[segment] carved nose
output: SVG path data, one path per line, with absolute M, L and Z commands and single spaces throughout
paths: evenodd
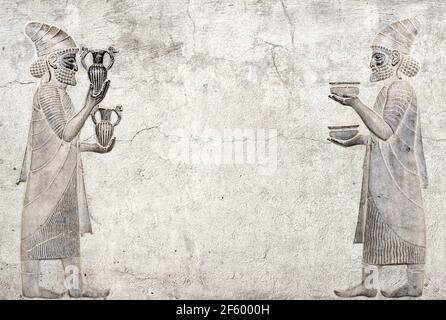
M 78 67 L 76 63 L 75 65 L 74 63 L 73 70 L 77 72 L 78 71 Z

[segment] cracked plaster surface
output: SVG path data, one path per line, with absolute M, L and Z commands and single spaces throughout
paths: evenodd
M 87 193 L 95 233 L 82 238 L 82 253 L 87 279 L 93 286 L 109 288 L 113 299 L 208 298 L 300 298 L 331 299 L 333 289 L 350 286 L 360 278 L 361 247 L 352 244 L 360 193 L 363 152 L 362 147 L 343 149 L 326 142 L 327 125 L 361 123 L 352 110 L 337 105 L 327 98 L 329 81 L 360 81 L 362 100 L 371 105 L 380 87 L 368 85 L 369 42 L 380 28 L 397 19 L 416 16 L 424 27 L 415 46 L 414 56 L 422 62 L 423 70 L 413 81 L 420 107 L 430 186 L 424 193 L 428 236 L 428 249 L 425 298 L 445 298 L 446 274 L 443 267 L 446 262 L 445 175 L 445 68 L 446 38 L 443 34 L 446 4 L 436 1 L 299 1 L 283 0 L 207 1 L 199 0 L 143 1 L 130 0 L 98 1 L 19 1 L 1 0 L 0 33 L 2 58 L 0 62 L 0 190 L 0 298 L 20 299 L 19 251 L 21 210 L 24 187 L 15 185 L 24 150 L 32 99 L 37 83 L 28 72 L 34 57 L 33 46 L 23 33 L 25 22 L 32 20 L 44 21 L 64 28 L 81 46 L 107 48 L 111 43 L 120 51 L 109 75 L 112 84 L 103 106 L 124 105 L 123 120 L 116 129 L 117 145 L 111 154 L 83 154 Z M 190 128 L 193 124 L 214 129 L 275 129 L 277 141 L 277 170 L 271 175 L 259 175 L 254 165 L 209 165 L 173 164 L 168 158 L 169 146 L 177 128 Z M 62 290 L 60 264 L 49 262 L 43 266 L 42 281 L 46 287 Z M 77 74 L 78 86 L 68 89 L 76 107 L 80 108 L 87 90 L 88 77 L 82 68 Z M 403 280 L 404 270 L 390 267 L 384 274 L 386 288 L 396 286 Z M 88 121 L 81 135 L 94 142 L 93 124 Z M 204 144 L 196 135 L 192 131 L 191 137 Z

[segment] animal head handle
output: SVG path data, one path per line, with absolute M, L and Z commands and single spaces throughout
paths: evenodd
M 122 113 L 123 109 L 122 105 L 119 105 L 115 107 L 116 108 L 111 110 L 116 113 L 117 117 L 117 118 L 116 122 L 112 125 L 114 126 L 118 125 L 120 122 L 122 118 Z
M 110 60 L 109 63 L 110 64 L 106 67 L 108 71 L 113 65 L 114 63 L 114 55 L 119 52 L 112 46 L 110 46 L 107 51 L 105 51 L 109 56 Z

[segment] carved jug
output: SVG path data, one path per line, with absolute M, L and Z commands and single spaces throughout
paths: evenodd
M 95 95 L 99 93 L 102 89 L 103 83 L 106 81 L 107 77 L 108 70 L 110 70 L 114 63 L 114 56 L 118 51 L 114 47 L 110 46 L 107 50 L 94 50 L 82 47 L 81 52 L 81 61 L 82 65 L 88 73 L 89 79 L 93 87 L 93 94 Z M 93 62 L 88 68 L 85 59 L 89 53 L 92 53 Z M 108 66 L 104 66 L 104 58 L 105 54 L 109 54 L 109 61 Z
M 98 108 L 95 113 L 91 114 L 92 119 L 95 126 L 95 130 L 97 138 L 99 144 L 104 147 L 108 145 L 113 136 L 114 128 L 121 120 L 122 116 L 122 111 L 123 109 L 121 105 L 117 105 L 115 109 Z M 117 120 L 113 123 L 111 122 L 111 118 L 113 111 L 117 116 Z M 99 111 L 100 117 L 99 122 L 96 118 L 96 115 Z

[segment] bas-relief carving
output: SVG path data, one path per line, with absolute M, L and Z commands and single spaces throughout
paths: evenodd
M 98 107 L 106 95 L 110 84 L 107 75 L 114 62 L 115 49 L 97 50 L 82 48 L 79 56 L 91 83 L 83 107 L 77 113 L 66 90 L 68 85 L 75 86 L 77 69 L 76 56 L 80 51 L 72 38 L 59 28 L 43 23 L 33 22 L 26 25 L 25 32 L 36 47 L 37 58 L 30 68 L 32 76 L 42 79 L 34 96 L 27 146 L 19 182 L 26 182 L 25 200 L 22 216 L 21 267 L 22 271 L 22 289 L 24 297 L 57 298 L 65 294 L 50 291 L 39 286 L 40 260 L 59 259 L 65 269 L 77 270 L 76 288 L 67 288 L 70 297 L 106 297 L 109 291 L 90 289 L 83 281 L 80 270 L 80 235 L 91 231 L 80 153 L 85 152 L 108 153 L 115 145 L 114 128 L 121 120 L 122 106 L 113 109 Z M 359 98 L 359 82 L 331 82 L 330 98 L 343 105 L 352 107 L 370 131 L 370 135 L 359 134 L 358 124 L 330 127 L 329 141 L 344 147 L 365 145 L 364 173 L 355 243 L 363 243 L 363 261 L 365 265 L 407 265 L 408 284 L 392 292 L 381 292 L 387 297 L 418 296 L 422 295 L 425 255 L 425 230 L 421 188 L 428 185 L 422 142 L 419 112 L 415 92 L 409 79 L 416 75 L 420 67 L 417 61 L 410 56 L 413 43 L 420 29 L 417 19 L 407 19 L 396 22 L 380 31 L 372 43 L 371 81 L 384 84 L 372 109 L 364 105 Z M 363 280 L 358 286 L 342 291 L 334 291 L 339 297 L 377 296 L 376 288 L 368 286 L 367 279 L 375 272 L 365 266 L 363 270 Z M 95 126 L 97 144 L 79 141 L 79 133 L 90 116 Z M 88 67 L 85 59 L 90 52 L 94 62 Z M 104 57 L 107 53 L 111 61 L 104 66 Z M 113 112 L 118 117 L 112 121 Z
M 360 296 L 373 297 L 377 295 L 376 281 L 379 268 L 370 268 L 369 266 L 407 265 L 407 284 L 390 292 L 380 291 L 385 297 L 396 298 L 408 296 L 417 297 L 422 295 L 424 283 L 424 269 L 426 250 L 426 233 L 421 189 L 427 187 L 427 177 L 420 122 L 420 112 L 415 92 L 410 80 L 419 72 L 420 65 L 411 55 L 413 44 L 420 30 L 420 24 L 417 19 L 411 18 L 394 22 L 380 31 L 371 43 L 372 55 L 370 64 L 371 70 L 370 82 L 383 84 L 373 107 L 366 106 L 359 98 L 358 83 L 332 83 L 330 98 L 339 103 L 355 110 L 369 131 L 369 135 L 362 135 L 356 130 L 358 126 L 350 126 L 331 128 L 329 140 L 338 145 L 345 147 L 364 145 L 366 150 L 363 170 L 363 178 L 359 213 L 354 242 L 363 244 L 363 278 L 360 284 L 347 290 L 335 291 L 336 295 L 342 297 L 353 297 Z
M 111 111 L 98 107 L 106 95 L 110 84 L 100 56 L 108 52 L 111 58 L 108 70 L 113 62 L 113 54 L 117 52 L 112 47 L 107 51 L 93 51 L 83 50 L 82 63 L 85 67 L 84 57 L 91 52 L 95 60 L 89 71 L 91 83 L 86 96 L 84 104 L 79 112 L 75 109 L 67 92 L 67 86 L 76 86 L 76 74 L 78 70 L 76 59 L 79 50 L 72 37 L 58 27 L 38 22 L 29 22 L 25 28 L 25 33 L 35 46 L 37 58 L 32 64 L 30 70 L 34 77 L 41 79 L 32 102 L 32 112 L 25 155 L 18 183 L 26 182 L 26 187 L 22 217 L 21 244 L 21 263 L 22 293 L 25 298 L 57 298 L 65 294 L 50 291 L 39 286 L 40 260 L 59 259 L 65 271 L 67 292 L 70 297 L 106 297 L 110 291 L 89 288 L 82 277 L 80 258 L 80 235 L 92 232 L 84 182 L 81 156 L 81 152 L 109 153 L 114 147 L 113 126 L 118 123 L 111 124 L 110 115 L 112 111 L 116 112 L 120 121 L 122 108 L 120 106 Z M 88 143 L 80 140 L 79 134 L 90 115 L 93 119 L 97 111 L 101 114 L 101 120 L 96 123 L 96 132 L 99 143 Z

